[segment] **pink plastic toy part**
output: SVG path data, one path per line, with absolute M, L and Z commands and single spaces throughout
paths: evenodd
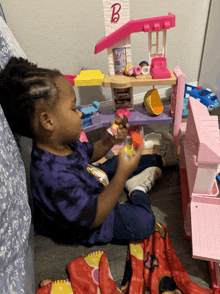
M 162 79 L 171 78 L 171 74 L 167 67 L 166 62 L 166 57 L 156 57 L 152 59 L 151 64 L 150 72 L 153 79 Z
M 138 20 L 131 20 L 127 23 L 111 34 L 106 37 L 101 39 L 96 45 L 95 50 L 95 54 L 99 53 L 105 49 L 110 47 L 133 33 L 140 32 L 161 31 L 159 30 L 164 29 L 166 30 L 175 27 L 175 15 L 171 13 L 167 14 L 169 15 L 164 16 Z
M 68 82 L 69 80 L 73 87 L 74 86 L 75 86 L 74 80 L 76 79 L 77 75 L 62 75 L 68 80 Z
M 134 73 L 134 67 L 131 68 L 127 70 L 125 70 L 125 74 L 129 76 L 132 76 Z
M 86 135 L 84 131 L 82 131 L 80 135 L 80 139 L 78 139 L 82 142 L 89 142 Z
M 135 68 L 134 66 L 134 73 L 136 76 L 141 74 L 142 72 L 142 68 L 140 66 L 136 66 Z
M 174 127 L 173 136 L 175 141 L 176 147 L 176 153 L 178 153 L 178 148 L 181 131 L 185 130 L 186 128 L 186 123 L 182 122 L 182 118 L 183 100 L 185 88 L 185 81 L 186 77 L 185 76 L 182 72 L 179 66 L 176 66 L 173 71 L 177 78 L 177 84 L 173 85 L 173 89 L 171 99 L 170 109 L 171 111 L 171 115 L 174 116 Z M 174 115 L 175 112 L 175 117 Z
M 116 117 L 121 115 L 126 115 L 124 116 L 128 117 L 132 114 L 131 113 L 128 109 L 119 109 L 118 111 L 117 109 L 116 115 L 115 113 Z

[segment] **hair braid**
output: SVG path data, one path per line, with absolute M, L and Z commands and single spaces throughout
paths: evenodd
M 41 68 L 38 68 L 35 64 L 28 62 L 28 60 L 21 58 L 12 57 L 9 61 L 4 69 L 0 74 L 0 103 L 3 109 L 6 118 L 13 133 L 32 138 L 34 137 L 32 130 L 32 122 L 35 112 L 37 102 L 41 100 L 42 104 L 45 109 L 52 109 L 58 100 L 59 98 L 59 92 L 56 86 L 55 81 L 56 77 L 61 76 L 60 71 Z

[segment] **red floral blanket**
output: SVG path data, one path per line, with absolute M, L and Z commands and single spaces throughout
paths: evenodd
M 129 247 L 123 281 L 120 289 L 117 288 L 111 274 L 105 251 L 98 251 L 90 254 L 85 257 L 79 257 L 70 263 L 67 268 L 70 279 L 63 281 L 55 281 L 39 289 L 36 294 L 64 293 L 67 294 L 82 294 L 86 293 L 93 294 L 115 294 L 119 293 L 140 294 L 182 294 L 215 294 L 220 293 L 220 289 L 210 290 L 205 290 L 196 284 L 192 283 L 187 273 L 176 254 L 172 246 L 169 238 L 167 229 L 159 223 L 156 223 L 154 234 L 148 239 L 137 241 L 131 241 Z

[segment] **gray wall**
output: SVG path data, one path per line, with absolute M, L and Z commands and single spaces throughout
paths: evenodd
M 207 34 L 206 34 L 204 50 L 202 61 L 201 71 L 199 80 L 199 84 L 204 87 L 209 88 L 218 95 L 219 100 L 220 98 L 220 43 L 219 39 L 220 17 L 219 19 L 220 9 L 219 0 L 212 0 L 212 3 L 208 20 Z
M 9 26 L 29 59 L 33 62 L 37 62 L 39 66 L 59 69 L 65 74 L 78 74 L 82 68 L 87 69 L 99 69 L 104 73 L 108 73 L 108 62 L 106 50 L 94 56 L 94 49 L 98 40 L 105 36 L 103 8 L 102 0 L 64 0 L 60 1 L 54 0 L 2 0 L 1 3 Z M 167 41 L 167 65 L 171 69 L 178 65 L 186 75 L 186 82 L 193 82 L 197 81 L 209 4 L 209 0 L 138 0 L 130 0 L 130 12 L 131 18 L 136 19 L 155 17 L 166 15 L 170 12 L 176 14 L 176 27 L 168 30 Z M 131 40 L 132 44 L 132 57 L 133 65 L 138 65 L 140 61 L 148 59 L 147 38 L 147 34 L 141 33 L 132 34 Z M 93 100 L 103 101 L 111 98 L 110 90 L 99 87 L 81 88 L 79 92 L 81 99 L 78 103 L 85 104 L 92 103 Z M 146 88 L 135 88 L 134 93 L 139 93 L 146 92 Z

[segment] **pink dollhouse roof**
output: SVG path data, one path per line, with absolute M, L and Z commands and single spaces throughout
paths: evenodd
M 96 54 L 111 46 L 130 35 L 133 33 L 144 31 L 144 32 L 157 31 L 164 29 L 166 30 L 175 27 L 175 15 L 171 13 L 170 12 L 167 16 L 157 17 L 145 19 L 137 20 L 131 20 L 127 23 L 115 31 L 111 34 L 105 37 L 98 42 L 95 47 L 95 54 Z

